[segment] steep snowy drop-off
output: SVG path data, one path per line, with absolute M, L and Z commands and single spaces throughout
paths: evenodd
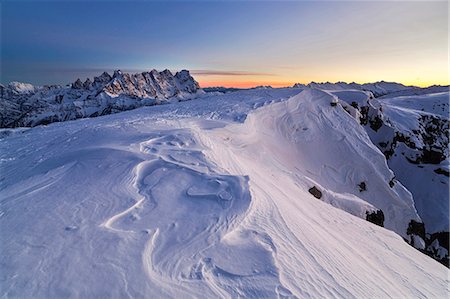
M 271 236 L 275 244 L 299 249 L 304 253 L 320 244 L 319 254 L 314 254 L 315 266 L 328 270 L 331 277 L 346 277 L 340 290 L 329 291 L 327 287 L 318 297 L 378 297 L 384 296 L 401 297 L 419 297 L 424 294 L 402 293 L 399 289 L 387 290 L 384 281 L 373 280 L 373 268 L 387 270 L 371 260 L 373 256 L 381 257 L 377 252 L 378 246 L 395 251 L 392 244 L 388 245 L 373 231 L 380 228 L 372 226 L 370 234 L 364 229 L 371 224 L 357 222 L 357 218 L 345 217 L 345 224 L 342 228 L 338 210 L 329 209 L 305 190 L 317 185 L 324 195 L 323 201 L 361 217 L 368 203 L 372 203 L 378 199 L 378 207 L 388 207 L 387 226 L 406 224 L 401 220 L 416 215 L 409 193 L 398 183 L 393 187 L 389 187 L 389 178 L 392 174 L 388 169 L 382 154 L 371 143 L 363 128 L 341 108 L 329 104 L 337 99 L 319 90 L 308 90 L 287 101 L 262 108 L 248 117 L 244 125 L 232 125 L 225 128 L 202 133 L 198 135 L 208 147 L 207 156 L 230 173 L 249 176 L 250 190 L 255 203 L 243 223 L 243 229 L 253 229 L 260 226 Z M 284 271 L 282 277 L 292 277 L 309 262 L 308 255 L 282 255 L 290 250 L 278 250 L 278 260 Z M 317 297 L 317 293 L 309 293 L 309 281 L 287 279 L 284 284 L 299 297 Z M 361 193 L 352 187 L 362 178 L 367 179 L 368 190 Z M 326 265 L 330 262 L 328 254 L 333 255 L 337 260 L 352 264 L 348 268 L 342 265 Z M 314 281 L 321 285 L 323 277 L 314 277 Z M 398 245 L 402 247 L 406 243 L 397 236 Z M 348 249 L 357 256 L 345 257 Z M 366 278 L 370 286 L 360 286 Z M 352 286 L 350 291 L 345 288 L 347 284 Z M 356 291 L 354 286 L 361 287 L 360 292 Z M 352 237 L 341 238 L 343 233 Z M 381 274 L 385 278 L 390 275 Z M 282 230 L 287 226 L 287 232 Z M 309 269 L 308 273 L 316 271 Z M 442 295 L 448 293 L 448 288 Z
M 245 123 L 243 136 L 239 141 L 245 150 L 250 152 L 257 164 L 271 165 L 279 171 L 291 174 L 305 191 L 315 186 L 323 193 L 323 200 L 356 216 L 366 219 L 366 212 L 372 212 L 381 209 L 384 213 L 385 227 L 395 231 L 406 238 L 407 227 L 411 220 L 421 221 L 415 210 L 411 194 L 400 184 L 390 187 L 389 183 L 395 175 L 388 168 L 383 154 L 373 145 L 363 127 L 340 106 L 330 105 L 338 99 L 327 93 L 317 90 L 306 90 L 288 101 L 267 107 L 249 115 Z M 229 126 L 230 131 L 229 142 L 234 146 L 234 136 L 241 125 Z M 248 151 L 249 143 L 254 146 Z M 364 182 L 364 190 L 359 186 Z
M 430 233 L 442 231 L 449 231 L 449 211 L 448 182 L 448 144 L 449 118 L 448 120 L 449 106 L 448 102 L 449 92 L 418 96 L 389 98 L 377 101 L 382 112 L 383 122 L 397 132 L 398 139 L 396 145 L 392 145 L 392 140 L 382 136 L 383 132 L 373 132 L 374 138 L 386 143 L 385 149 L 391 149 L 392 154 L 388 160 L 389 165 L 395 172 L 398 179 L 405 184 L 414 195 L 417 209 L 425 222 L 427 229 Z
M 408 191 L 399 184 L 390 189 L 389 182 L 392 176 L 381 153 L 371 143 L 363 128 L 340 105 L 329 105 L 337 99 L 327 93 L 308 90 L 296 96 L 297 89 L 241 91 L 224 95 L 215 95 L 176 104 L 142 108 L 117 114 L 32 128 L 5 131 L 0 146 L 1 176 L 0 185 L 1 269 L 0 296 L 44 298 L 79 297 L 87 298 L 110 297 L 209 297 L 300 298 L 351 297 L 443 297 L 449 294 L 448 269 L 406 244 L 403 238 L 408 220 L 418 218 Z M 398 234 L 364 220 L 366 210 L 384 209 L 386 227 L 396 230 Z M 314 185 L 321 189 L 322 199 L 316 199 L 307 190 Z M 361 192 L 358 183 L 366 181 L 366 190 Z
M 416 247 L 425 250 L 432 256 L 448 266 L 449 250 L 448 246 L 449 220 L 449 161 L 448 157 L 449 131 L 449 97 L 448 86 L 443 93 L 444 87 L 433 86 L 429 88 L 396 92 L 383 97 L 374 99 L 370 93 L 355 90 L 331 91 L 334 95 L 338 96 L 344 108 L 356 118 L 364 126 L 372 141 L 384 154 L 390 168 L 394 171 L 396 178 L 391 184 L 399 181 L 412 192 L 416 208 L 424 224 L 415 224 L 410 229 L 419 232 L 421 240 L 414 242 Z

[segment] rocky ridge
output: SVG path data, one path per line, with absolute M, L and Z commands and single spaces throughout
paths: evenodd
M 449 230 L 448 223 L 449 195 L 448 190 L 449 162 L 449 120 L 448 87 L 442 86 L 434 86 L 423 89 L 410 89 L 393 92 L 381 97 L 375 98 L 371 91 L 347 90 L 339 90 L 333 89 L 332 93 L 336 95 L 342 108 L 359 120 L 360 124 L 365 128 L 371 140 L 385 156 L 390 169 L 394 170 L 395 176 L 388 184 L 393 188 L 398 180 L 413 194 L 416 208 L 423 222 L 411 222 L 408 229 L 410 238 L 407 242 L 447 266 L 449 265 L 449 251 L 448 242 Z
M 168 69 L 161 72 L 155 70 L 133 74 L 125 73 L 117 70 L 111 75 L 105 72 L 91 81 L 88 77 L 84 82 L 79 79 L 65 87 L 57 85 L 35 86 L 26 83 L 12 82 L 6 86 L 0 85 L 0 128 L 29 127 L 56 122 L 109 114 L 145 106 L 154 105 L 193 98 L 202 92 L 199 85 L 186 69 L 173 75 Z

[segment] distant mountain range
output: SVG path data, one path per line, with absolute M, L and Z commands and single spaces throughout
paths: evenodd
M 47 85 L 37 87 L 27 83 L 11 82 L 6 86 L 0 85 L 1 102 L 0 107 L 0 127 L 30 127 L 38 125 L 87 117 L 92 117 L 109 114 L 132 109 L 143 106 L 160 104 L 168 102 L 189 99 L 202 92 L 197 83 L 187 70 L 183 70 L 173 75 L 168 69 L 161 72 L 155 70 L 135 74 L 123 73 L 119 69 L 111 75 L 105 72 L 92 80 L 88 79 L 83 82 L 79 79 L 67 86 Z
M 297 88 L 306 88 L 304 87 L 315 88 L 325 90 L 356 90 L 369 91 L 376 97 L 380 97 L 385 95 L 390 94 L 401 92 L 402 94 L 408 91 L 407 95 L 412 95 L 428 93 L 433 92 L 444 92 L 449 90 L 449 86 L 442 86 L 436 85 L 425 88 L 422 88 L 414 86 L 407 86 L 400 83 L 392 82 L 379 81 L 374 83 L 364 83 L 364 84 L 340 82 L 332 83 L 329 82 L 321 83 L 312 82 L 306 85 L 297 83 L 292 87 Z
M 87 117 L 94 117 L 134 109 L 139 107 L 155 105 L 194 98 L 205 92 L 214 92 L 225 93 L 243 90 L 238 88 L 212 87 L 201 89 L 198 83 L 187 70 L 183 70 L 173 75 L 168 69 L 161 72 L 154 70 L 146 72 L 131 74 L 117 70 L 111 75 L 104 71 L 99 77 L 94 77 L 92 81 L 88 78 L 84 82 L 80 79 L 66 86 L 54 85 L 34 86 L 28 83 L 12 82 L 5 86 L 0 84 L 0 128 L 29 127 Z M 298 83 L 290 87 L 299 89 L 312 88 L 326 90 L 359 90 L 371 92 L 374 97 L 380 97 L 388 94 L 397 93 L 410 95 L 434 92 L 448 91 L 448 86 L 433 86 L 426 89 L 413 86 L 406 86 L 400 83 L 380 81 L 380 82 L 362 84 L 341 82 L 333 83 L 328 82 L 322 83 L 312 82 L 306 85 Z M 258 86 L 250 89 L 270 89 L 272 86 Z
M 405 91 L 409 91 L 404 95 L 415 95 L 433 92 L 444 92 L 449 90 L 449 86 L 442 86 L 436 85 L 425 88 L 422 88 L 414 86 L 407 86 L 400 83 L 380 81 L 373 83 L 364 83 L 364 84 L 340 82 L 333 83 L 329 82 L 320 82 L 322 83 L 313 82 L 306 84 L 297 83 L 292 86 L 292 88 L 304 89 L 307 88 L 313 88 L 325 90 L 355 90 L 370 91 L 374 97 L 380 97 L 389 94 L 400 92 L 403 94 Z M 220 92 L 224 93 L 242 90 L 242 88 L 238 88 L 217 86 L 218 87 L 212 87 L 202 88 L 206 92 Z M 272 88 L 271 86 L 257 86 L 249 89 L 263 89 Z

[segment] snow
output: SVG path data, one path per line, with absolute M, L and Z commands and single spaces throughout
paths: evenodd
M 448 170 L 448 156 L 449 92 L 441 92 L 446 87 L 434 86 L 429 88 L 400 91 L 376 99 L 372 98 L 366 92 L 354 90 L 334 90 L 328 91 L 338 97 L 343 107 L 358 120 L 362 115 L 352 107 L 345 106 L 345 103 L 351 104 L 356 103 L 358 108 L 369 108 L 369 121 L 371 116 L 379 117 L 381 126 L 375 131 L 369 123 L 365 127 L 374 145 L 384 152 L 391 148 L 392 152 L 389 156 L 388 165 L 394 171 L 396 180 L 400 181 L 413 195 L 416 208 L 425 224 L 427 233 L 449 231 L 449 182 L 447 177 L 437 170 Z M 443 154 L 443 160 L 438 163 L 412 162 L 426 150 L 430 148 Z M 402 135 L 407 142 L 401 140 L 393 146 L 394 140 Z
M 438 164 L 430 164 L 422 163 L 418 165 L 410 163 L 405 157 L 413 157 L 417 152 L 401 143 L 392 158 L 388 161 L 397 178 L 413 193 L 417 209 L 427 226 L 427 232 L 449 231 L 449 207 L 448 178 L 435 172 L 439 168 L 448 169 L 448 135 L 441 133 L 433 143 L 433 148 L 442 148 L 443 154 L 447 158 Z M 395 130 L 409 137 L 415 144 L 417 148 L 427 148 L 422 134 L 414 133 L 423 131 L 424 116 L 438 120 L 443 124 L 444 130 L 448 132 L 449 98 L 449 92 L 443 93 L 428 94 L 416 96 L 385 98 L 378 100 L 385 119 Z
M 400 83 L 380 81 L 380 82 L 360 84 L 352 82 L 353 83 L 340 82 L 332 83 L 328 82 L 322 83 L 311 82 L 311 83 L 307 85 L 308 87 L 331 91 L 344 90 L 357 90 L 368 91 L 372 93 L 376 96 L 381 96 L 392 93 L 400 92 L 409 92 L 418 88 L 411 86 L 406 86 Z
M 27 129 L 3 130 L 0 146 L 0 228 L 2 277 L 0 296 L 25 298 L 98 297 L 140 297 L 205 298 L 228 297 L 280 298 L 369 297 L 434 298 L 448 296 L 449 290 L 448 269 L 410 246 L 403 239 L 409 219 L 419 219 L 410 192 L 399 183 L 392 189 L 388 183 L 393 176 L 382 154 L 372 142 L 363 127 L 338 104 L 331 106 L 336 96 L 327 92 L 308 89 L 297 95 L 299 89 L 254 89 L 218 95 L 205 95 L 195 100 L 143 108 L 101 117 L 59 123 Z M 364 220 L 365 211 L 384 210 L 386 229 Z M 322 190 L 323 196 L 319 201 L 307 192 L 312 185 Z M 368 190 L 360 192 L 357 186 L 363 180 Z
M 439 115 L 444 117 L 448 117 L 449 113 L 449 105 L 448 101 L 449 97 L 449 92 L 438 92 L 440 93 L 435 93 L 417 96 L 409 96 L 387 97 L 380 100 L 383 106 L 387 107 L 391 109 L 403 109 L 409 111 L 417 111 L 420 113 L 426 112 Z M 397 118 L 397 120 L 402 120 L 402 118 Z M 388 112 L 389 110 L 385 111 Z
M 154 105 L 191 99 L 200 96 L 204 93 L 199 87 L 198 83 L 190 76 L 187 70 L 180 71 L 174 75 L 168 70 L 160 72 L 155 70 L 135 74 L 123 73 L 117 69 L 112 76 L 105 72 L 92 81 L 88 79 L 83 83 L 79 78 L 68 87 L 54 86 L 45 86 L 36 88 L 29 84 L 14 82 L 10 83 L 7 88 L 1 87 L 0 116 L 0 127 L 7 127 L 11 128 L 23 126 L 35 126 L 54 122 L 71 120 L 79 118 L 92 117 L 133 109 L 147 105 Z
M 367 101 L 371 98 L 372 94 L 370 92 L 357 90 L 352 90 L 348 89 L 350 90 L 330 90 L 328 91 L 335 95 L 339 98 L 343 100 L 349 104 L 356 103 L 358 107 L 366 106 L 367 105 Z
M 443 257 L 448 256 L 448 251 L 444 247 L 440 246 L 439 241 L 436 239 L 435 239 L 430 246 L 432 249 L 436 251 L 436 256 L 440 258 L 445 258 Z
M 34 92 L 35 91 L 35 87 L 32 84 L 26 83 L 17 82 L 13 81 L 8 84 L 8 87 L 17 93 L 21 94 L 25 94 Z

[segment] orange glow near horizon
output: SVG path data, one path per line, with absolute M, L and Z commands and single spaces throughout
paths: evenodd
M 295 84 L 294 82 L 284 82 L 262 81 L 247 81 L 243 80 L 245 81 L 199 81 L 200 87 L 204 88 L 209 87 L 223 87 L 232 88 L 230 87 L 239 88 L 250 88 L 258 86 L 264 86 L 269 85 L 273 87 L 289 87 Z
M 313 82 L 330 82 L 334 83 L 339 81 L 336 80 L 313 80 L 307 81 L 293 80 L 279 81 L 259 80 L 255 79 L 249 80 L 230 80 L 230 78 L 225 78 L 222 80 L 211 80 L 200 78 L 196 78 L 199 83 L 201 88 L 212 87 L 240 88 L 250 88 L 258 86 L 271 86 L 276 88 L 285 87 L 290 87 L 297 83 L 306 84 Z M 366 80 L 368 81 L 350 80 L 347 81 L 343 80 L 338 80 L 349 83 L 354 82 L 360 84 L 367 83 L 371 83 L 384 80 L 384 81 L 400 83 L 409 86 L 428 87 L 434 85 L 443 85 L 441 86 L 449 85 L 450 83 L 448 79 L 438 80 L 397 80 L 379 79 L 377 80 Z

